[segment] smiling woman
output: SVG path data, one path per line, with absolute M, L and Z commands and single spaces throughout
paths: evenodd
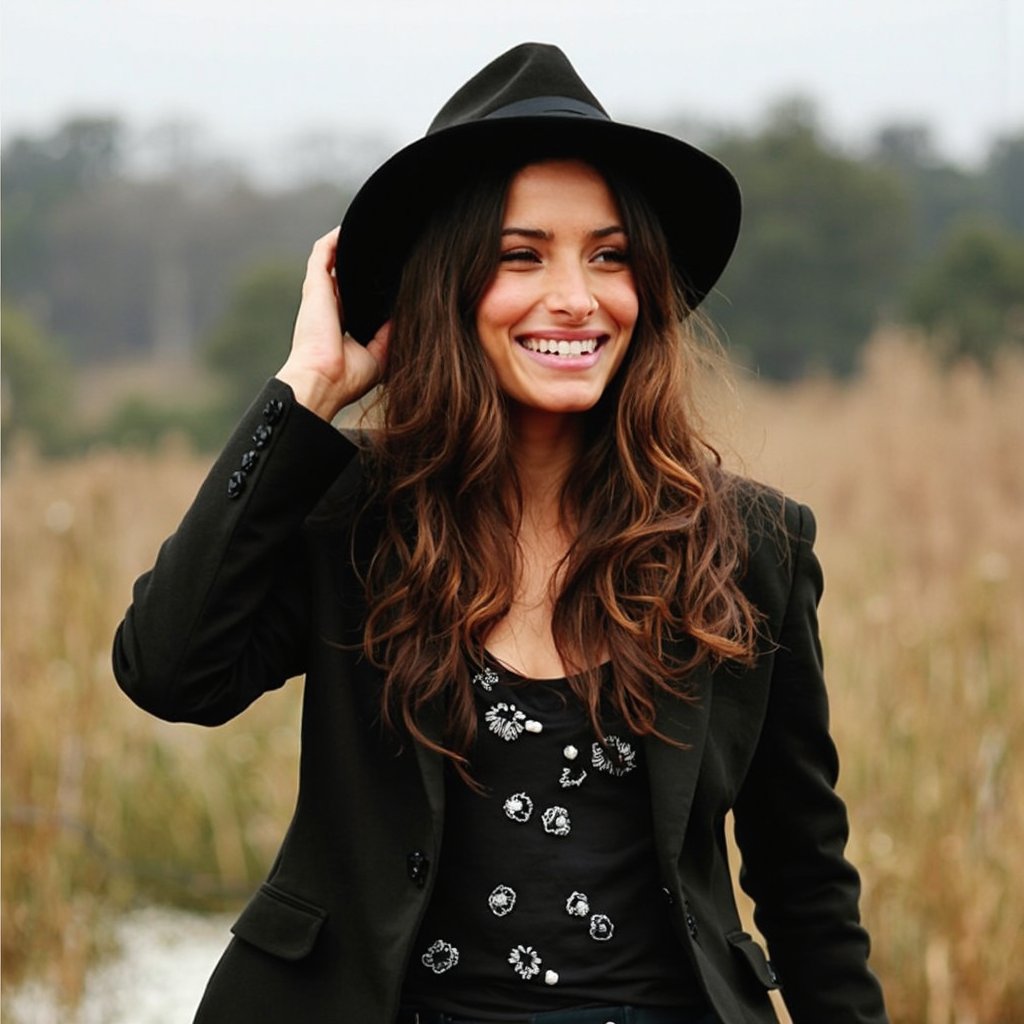
M 141 578 L 114 645 L 119 683 L 139 705 L 165 718 L 217 725 L 293 675 L 305 674 L 300 804 L 270 876 L 243 913 L 199 1009 L 198 1021 L 596 1024 L 765 1024 L 775 1019 L 768 991 L 780 986 L 795 1024 L 883 1024 L 886 1015 L 858 914 L 859 877 L 845 858 L 846 812 L 838 796 L 815 612 L 821 585 L 811 512 L 762 486 L 730 476 L 693 425 L 693 311 L 716 282 L 737 238 L 740 195 L 730 172 L 704 153 L 671 137 L 612 121 L 557 48 L 525 43 L 489 64 L 446 103 L 426 135 L 375 171 L 353 201 L 342 225 L 313 246 L 288 360 L 250 410 L 151 572 Z M 722 822 L 733 811 L 744 873 L 773 961 L 739 925 Z M 379 424 L 354 446 L 329 425 L 335 414 L 379 383 Z
M 629 263 L 628 240 L 617 205 L 607 184 L 595 169 L 577 162 L 562 161 L 530 165 L 519 172 L 511 183 L 506 202 L 499 267 L 477 308 L 476 327 L 480 342 L 495 372 L 499 387 L 514 407 L 514 419 L 521 425 L 529 413 L 581 413 L 594 407 L 626 355 L 638 313 L 638 301 Z

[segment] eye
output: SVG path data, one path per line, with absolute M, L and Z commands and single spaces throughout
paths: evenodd
M 623 264 L 628 264 L 630 261 L 629 251 L 624 248 L 613 247 L 604 249 L 596 253 L 594 258 L 596 262 L 602 263 Z
M 539 257 L 534 250 L 527 248 L 516 248 L 502 252 L 500 258 L 500 262 L 504 263 L 523 262 L 539 262 Z

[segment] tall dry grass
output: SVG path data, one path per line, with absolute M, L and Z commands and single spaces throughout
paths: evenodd
M 853 819 L 852 854 L 865 880 L 863 912 L 875 942 L 874 965 L 885 984 L 894 1024 L 1004 1024 L 1024 1017 L 1024 896 L 1014 866 L 1024 845 L 1024 777 L 1012 767 L 1013 745 L 1024 732 L 1024 414 L 1024 360 L 1006 360 L 991 377 L 967 366 L 943 372 L 908 340 L 884 336 L 871 345 L 862 379 L 845 386 L 822 380 L 785 388 L 744 384 L 731 439 L 746 472 L 781 486 L 816 509 L 827 588 L 822 613 L 835 733 L 844 762 L 840 785 Z M 130 580 L 151 562 L 159 539 L 173 528 L 203 473 L 199 460 L 170 450 L 156 459 L 101 453 L 73 465 L 42 465 L 23 460 L 10 466 L 3 490 L 4 976 L 9 983 L 34 972 L 74 1003 L 90 960 L 101 949 L 109 909 L 153 898 L 203 906 L 225 901 L 254 883 L 269 862 L 291 810 L 295 780 L 297 687 L 266 697 L 238 721 L 213 732 L 155 722 L 133 709 L 114 687 L 108 667 L 109 638 L 129 596 Z

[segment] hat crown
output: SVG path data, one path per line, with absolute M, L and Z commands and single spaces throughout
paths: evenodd
M 503 109 L 540 100 L 530 112 L 533 116 L 579 114 L 592 107 L 591 116 L 608 118 L 607 112 L 579 76 L 564 53 L 554 45 L 529 42 L 521 44 L 502 54 L 470 79 L 445 103 L 432 122 L 426 134 L 431 135 L 447 129 L 500 114 Z M 558 100 L 569 100 L 568 105 Z

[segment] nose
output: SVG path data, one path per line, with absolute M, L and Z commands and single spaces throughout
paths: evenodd
M 583 322 L 597 310 L 598 303 L 589 280 L 583 268 L 574 265 L 560 268 L 553 273 L 547 297 L 547 306 L 552 313 L 566 315 L 571 322 Z

